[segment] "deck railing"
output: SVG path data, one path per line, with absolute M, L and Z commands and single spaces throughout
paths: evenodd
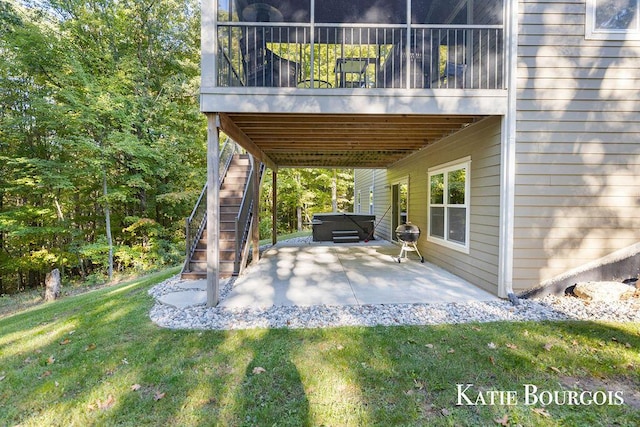
M 236 23 L 219 23 L 218 32 L 220 52 L 218 56 L 218 85 L 225 87 L 245 86 L 254 87 L 290 87 L 324 89 L 333 88 L 354 88 L 413 89 L 434 88 L 475 89 L 502 89 L 504 82 L 504 33 L 501 25 L 465 25 L 461 26 L 433 25 L 412 26 L 409 32 L 406 26 L 392 25 L 381 26 L 316 24 L 312 26 L 278 23 L 266 25 Z

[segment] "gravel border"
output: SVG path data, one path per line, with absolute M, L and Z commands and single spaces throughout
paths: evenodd
M 539 299 L 520 300 L 520 304 L 516 306 L 507 301 L 459 303 L 415 304 L 390 304 L 346 306 L 277 306 L 261 309 L 249 308 L 245 309 L 209 308 L 203 305 L 179 309 L 159 302 L 157 298 L 168 293 L 189 290 L 181 287 L 180 276 L 175 276 L 151 288 L 148 293 L 157 300 L 150 312 L 150 319 L 159 326 L 172 329 L 229 330 L 263 328 L 321 328 L 347 326 L 377 326 L 456 324 L 472 322 L 566 320 L 614 321 L 619 322 L 640 322 L 640 298 L 623 301 L 600 303 L 589 303 L 572 296 L 557 296 L 549 295 Z M 233 287 L 234 279 L 221 282 L 220 299 L 224 299 Z

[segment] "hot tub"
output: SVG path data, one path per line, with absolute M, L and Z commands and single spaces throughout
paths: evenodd
M 357 232 L 358 240 L 373 240 L 373 231 L 375 219 L 375 215 L 368 215 L 349 213 L 323 213 L 319 214 L 314 214 L 312 221 L 313 241 L 334 241 L 334 236 L 343 232 L 352 231 Z

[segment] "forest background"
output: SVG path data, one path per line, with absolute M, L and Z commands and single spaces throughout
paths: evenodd
M 200 30 L 199 1 L 187 0 L 0 0 L 0 207 L 0 295 L 42 287 L 46 273 L 58 267 L 65 281 L 102 282 L 115 274 L 152 270 L 184 262 L 184 220 L 190 213 L 206 179 L 206 118 L 199 112 Z M 353 174 L 351 170 L 285 169 L 278 171 L 278 233 L 301 230 L 315 212 L 351 211 L 353 200 Z M 262 191 L 261 238 L 271 235 L 271 183 L 266 182 Z

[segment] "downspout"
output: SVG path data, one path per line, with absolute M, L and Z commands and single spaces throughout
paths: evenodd
M 517 112 L 516 105 L 517 98 L 518 10 L 518 0 L 507 0 L 505 15 L 507 25 L 506 32 L 506 51 L 507 111 L 502 122 L 501 169 L 500 214 L 499 259 L 498 295 L 502 298 L 508 298 L 514 305 L 519 303 L 513 289 L 513 258 L 514 236 L 516 146 L 516 116 Z

